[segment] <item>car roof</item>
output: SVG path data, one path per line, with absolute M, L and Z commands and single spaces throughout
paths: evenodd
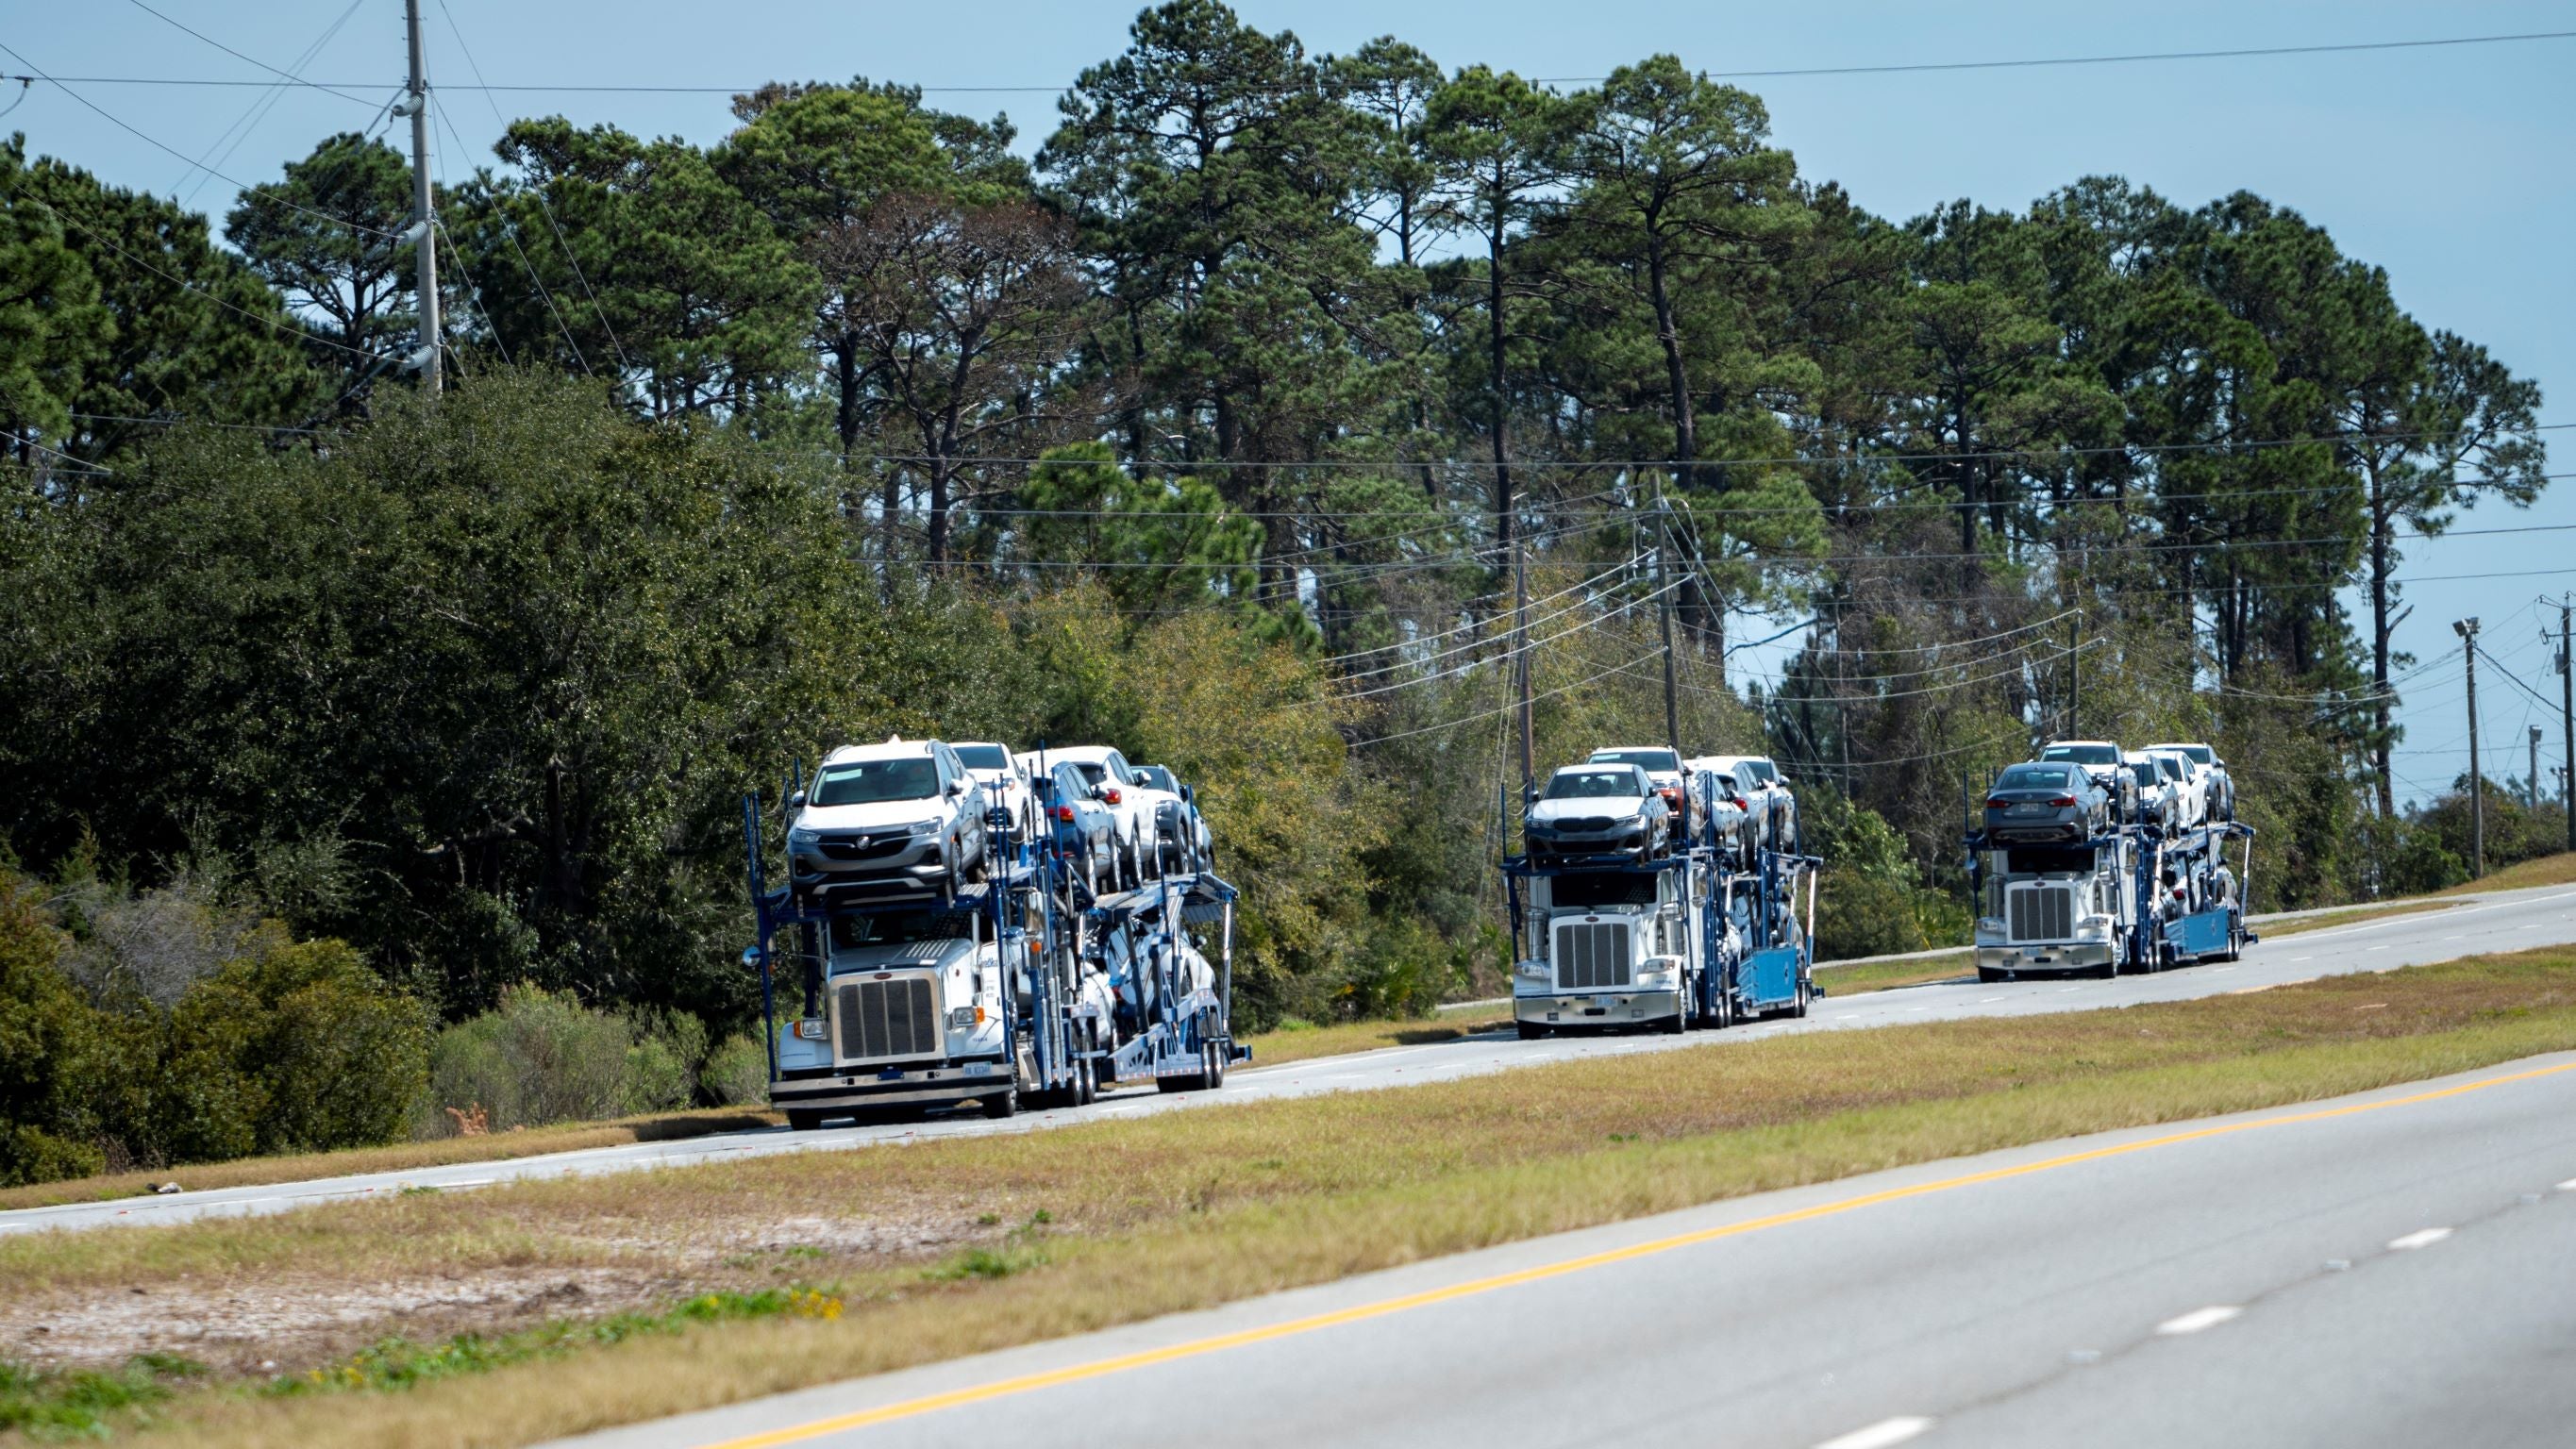
M 844 746 L 830 752 L 821 763 L 825 766 L 876 760 L 910 758 L 929 756 L 939 742 L 934 740 L 905 740 L 894 738 L 878 744 Z
M 1627 761 L 1588 761 L 1559 767 L 1551 772 L 1550 779 L 1569 774 L 1622 770 L 1631 770 L 1641 774 L 1646 773 L 1643 767 Z
M 2115 749 L 2121 748 L 2114 742 L 2104 740 L 2084 739 L 2059 739 L 2048 741 L 2042 750 L 2066 747 L 2107 747 Z
M 1047 752 L 1051 763 L 1059 760 L 1092 764 L 1104 763 L 1111 754 L 1118 753 L 1113 747 L 1101 746 L 1066 746 L 1051 748 Z
M 1730 770 L 1737 765 L 1751 762 L 1770 763 L 1770 757 L 1758 755 L 1706 755 L 1692 758 L 1686 761 L 1687 765 L 1723 770 Z

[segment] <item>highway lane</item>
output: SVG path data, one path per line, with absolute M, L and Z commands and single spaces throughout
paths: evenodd
M 2320 1104 L 2059 1142 L 1781 1192 L 1437 1261 L 1203 1312 L 566 1440 L 566 1449 L 758 1449 L 998 1442 L 1143 1442 L 1170 1430 L 1180 1405 L 1212 1406 L 1227 1445 L 1740 1446 L 1877 1449 L 1901 1443 L 2022 1446 L 2565 1444 L 2576 1395 L 2576 1055 L 2564 1054 Z
M 1580 1058 L 1722 1045 L 1802 1031 L 1865 1028 L 1969 1017 L 2041 1014 L 2244 991 L 2328 974 L 2392 969 L 2481 953 L 2576 941 L 2576 888 L 2561 886 L 2495 893 L 2440 910 L 2288 936 L 2251 946 L 2241 961 L 2113 980 L 2036 980 L 1988 986 L 1969 981 L 1823 999 L 1805 1021 L 1780 1019 L 1691 1035 L 1564 1038 L 1525 1043 L 1503 1034 L 1236 1070 L 1217 1093 L 1162 1095 L 1149 1088 L 1113 1092 L 1089 1108 L 1031 1112 L 997 1123 L 968 1110 L 913 1123 L 843 1127 L 798 1135 L 781 1128 L 270 1186 L 208 1190 L 0 1212 L 0 1234 L 58 1228 L 177 1223 L 207 1216 L 264 1214 L 421 1188 L 460 1190 L 529 1177 L 597 1174 L 799 1151 L 839 1149 L 1009 1131 L 1334 1091 L 1383 1089 Z

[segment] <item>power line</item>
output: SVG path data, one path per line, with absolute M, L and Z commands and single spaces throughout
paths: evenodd
M 214 48 L 264 70 L 292 84 L 322 91 L 359 104 L 370 104 L 363 98 L 328 86 L 305 80 L 296 74 L 277 68 L 233 48 L 181 22 L 141 0 L 128 0 L 136 7 Z
M 1514 702 L 1496 710 L 1481 712 L 1430 726 L 1351 742 L 1350 748 L 1359 748 L 1453 728 L 1518 709 L 1518 703 Z M 1661 650 L 1655 650 L 1625 664 L 1613 666 L 1581 680 L 1531 696 L 1532 701 L 1551 697 L 1581 688 L 1659 657 Z
M 1699 72 L 1712 80 L 1780 79 L 2159 63 L 2434 49 L 2576 38 L 2576 31 L 2548 31 L 2406 40 L 2089 55 Z M 755 93 L 761 85 L 539 83 L 446 87 L 508 93 L 689 94 L 731 95 Z M 926 94 L 1063 94 L 1074 88 L 1065 84 L 928 84 L 910 88 Z M 183 77 L 73 77 L 81 83 L 104 84 L 225 86 L 253 84 L 245 81 Z M 1607 76 L 1543 76 L 1530 79 L 1536 85 L 1593 85 L 1607 80 Z
M 250 185 L 211 168 L 199 168 L 235 186 L 245 194 L 269 199 L 292 210 L 361 232 L 399 241 L 405 234 L 373 227 L 302 205 L 266 188 Z M 59 89 L 83 106 L 140 140 L 194 167 L 199 165 L 197 160 L 144 132 L 96 104 L 61 82 L 54 82 Z M 0 43 L 0 51 L 34 69 L 33 63 L 4 43 Z M 38 79 L 52 80 L 38 72 Z

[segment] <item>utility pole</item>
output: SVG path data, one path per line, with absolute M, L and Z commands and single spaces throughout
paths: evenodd
M 1524 558 L 1525 544 L 1516 538 L 1513 543 L 1513 567 L 1515 600 L 1514 649 L 1517 678 L 1520 767 L 1522 771 L 1522 794 L 1525 806 L 1534 789 L 1535 776 L 1534 761 L 1531 671 L 1528 644 L 1528 609 Z
M 2079 616 L 2069 620 L 2067 654 L 2069 680 L 2065 726 L 2065 738 L 2082 738 L 2078 720 L 2078 707 L 2080 699 L 2080 682 L 2079 637 L 2082 620 Z
M 1659 499 L 1659 530 L 1656 548 L 1656 571 L 1662 651 L 1664 699 L 1668 745 L 1678 757 L 1682 749 L 1678 723 L 1676 666 L 1672 629 L 1672 580 L 1670 576 L 1667 549 L 1670 536 L 1669 499 Z
M 2560 772 L 2562 809 L 2565 819 L 2567 850 L 2576 853 L 2576 669 L 2571 669 L 2570 646 L 2571 614 L 2576 614 L 2576 601 L 2562 594 L 2562 626 L 2558 636 L 2557 669 L 2562 679 L 2562 724 L 2566 761 Z
M 2529 751 L 2529 771 L 2526 788 L 2526 808 L 2536 810 L 2538 797 L 2538 751 L 2543 732 L 2539 726 L 2530 726 L 2528 731 Z
M 396 108 L 410 117 L 416 220 L 409 233 L 417 258 L 418 350 L 409 361 L 421 374 L 424 389 L 435 397 L 441 386 L 441 327 L 436 258 L 434 199 L 432 186 L 427 86 L 419 0 L 405 0 L 409 69 L 408 92 Z
M 2479 756 L 2475 677 L 2476 637 L 2479 627 L 2478 618 L 2473 617 L 2453 623 L 2455 632 L 2463 641 L 2466 670 L 2472 833 L 2472 877 L 2483 877 L 2483 792 Z

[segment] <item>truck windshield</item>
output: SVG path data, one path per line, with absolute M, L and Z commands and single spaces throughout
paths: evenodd
M 1551 779 L 1544 794 L 1545 799 L 1596 798 L 1638 798 L 1642 793 L 1635 769 L 1625 766 L 1615 769 L 1569 771 L 1561 772 Z
M 1011 768 L 1011 761 L 1006 751 L 1001 746 L 990 744 L 964 744 L 953 747 L 959 759 L 969 769 L 987 771 L 1005 771 Z
M 1668 749 L 1636 749 L 1632 750 L 1611 750 L 1596 752 L 1591 758 L 1592 762 L 1634 764 L 1652 773 L 1679 773 L 1682 767 L 1678 753 Z
M 936 769 L 928 757 L 914 757 L 859 762 L 826 768 L 819 773 L 808 802 L 820 806 L 874 803 L 932 798 L 938 794 Z
M 972 923 L 952 912 L 902 911 L 876 915 L 846 915 L 833 917 L 830 923 L 830 946 L 835 953 L 870 946 L 968 937 L 973 928 Z

